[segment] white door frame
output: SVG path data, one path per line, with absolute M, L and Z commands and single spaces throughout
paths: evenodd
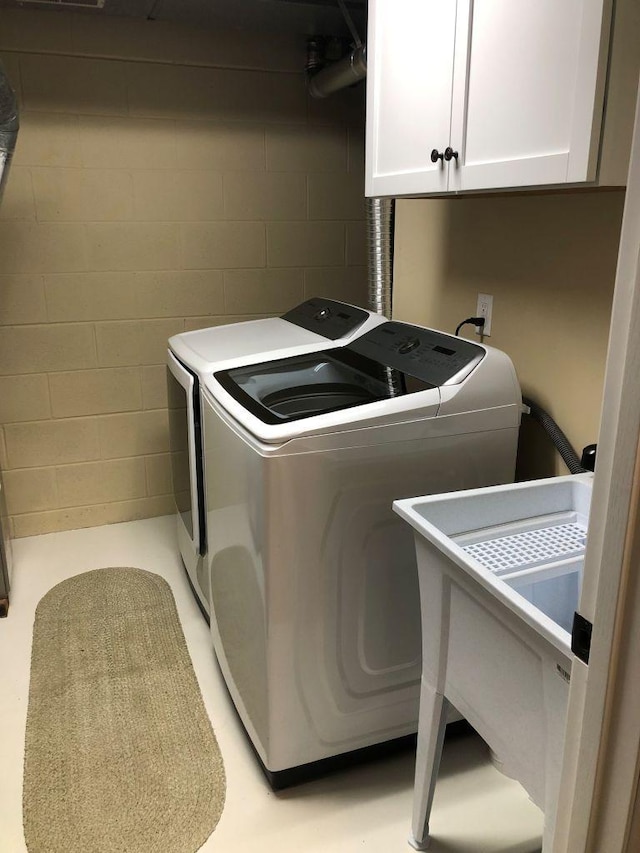
M 640 814 L 636 809 L 640 747 L 640 680 L 637 676 L 640 644 L 640 466 L 640 109 L 637 113 L 619 252 L 593 496 L 579 612 L 594 625 L 589 666 L 576 658 L 573 665 L 554 853 L 619 853 L 640 849 L 630 846 L 630 833 L 637 831 Z

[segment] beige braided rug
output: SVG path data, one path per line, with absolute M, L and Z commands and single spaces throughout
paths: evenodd
M 222 758 L 200 694 L 170 588 L 160 576 L 134 568 L 105 568 L 84 573 L 56 585 L 39 603 L 35 617 L 25 749 L 23 807 L 25 839 L 30 853 L 189 853 L 198 850 L 216 826 L 224 805 L 225 779 Z

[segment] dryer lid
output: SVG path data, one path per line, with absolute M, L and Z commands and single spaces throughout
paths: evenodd
M 294 325 L 315 333 L 329 340 L 336 340 L 347 337 L 360 328 L 371 314 L 366 310 L 330 299 L 319 297 L 309 299 L 282 315 L 282 319 Z

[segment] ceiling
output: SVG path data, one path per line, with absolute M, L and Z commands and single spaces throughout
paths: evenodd
M 155 20 L 174 21 L 210 28 L 233 28 L 312 35 L 349 36 L 349 30 L 341 11 L 337 0 L 0 0 L 0 7 L 55 10 L 62 10 L 99 16 L 114 15 Z M 363 38 L 366 22 L 366 0 L 345 0 L 345 4 L 359 33 Z

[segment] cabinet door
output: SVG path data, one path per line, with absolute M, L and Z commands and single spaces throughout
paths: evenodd
M 482 0 L 459 0 L 452 112 L 451 146 L 460 153 L 455 167 L 450 169 L 449 190 L 462 190 L 539 185 L 592 180 L 596 178 L 597 159 L 610 8 L 603 12 L 604 0 Z
M 443 152 L 449 143 L 456 8 L 455 0 L 369 0 L 368 49 L 366 195 L 372 196 L 418 194 L 446 191 L 447 171 L 440 160 L 434 164 L 429 157 L 433 148 Z

